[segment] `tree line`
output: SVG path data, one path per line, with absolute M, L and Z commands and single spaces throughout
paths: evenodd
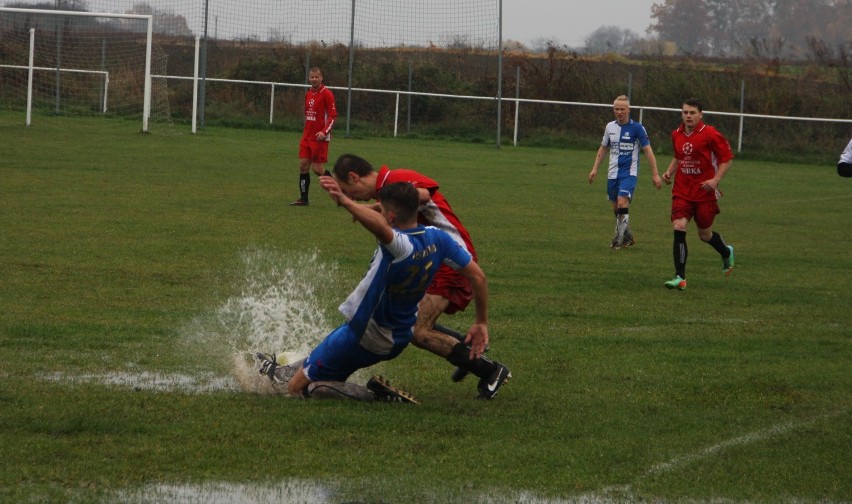
M 648 37 L 644 38 L 634 32 L 611 26 L 601 27 L 586 38 L 586 51 L 595 54 L 611 52 L 618 53 L 705 56 L 730 58 L 741 57 L 773 58 L 779 60 L 804 60 L 816 58 L 849 58 L 852 47 L 852 0 L 665 0 L 652 5 L 652 22 L 646 31 Z

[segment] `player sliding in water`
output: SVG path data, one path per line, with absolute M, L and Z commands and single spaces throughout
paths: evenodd
M 457 368 L 453 375 L 453 381 L 461 381 L 469 372 L 478 377 L 477 398 L 492 399 L 501 386 L 512 377 L 508 367 L 483 355 L 476 356 L 466 344 L 464 336 L 437 324 L 437 320 L 443 313 L 450 314 L 465 310 L 474 295 L 467 278 L 447 266 L 441 266 L 428 287 L 419 307 L 412 343 L 416 346 L 446 359 Z M 415 171 L 407 169 L 390 169 L 383 165 L 377 173 L 367 160 L 351 154 L 344 154 L 338 158 L 333 168 L 333 176 L 343 192 L 352 199 L 366 201 L 377 199 L 381 201 L 381 189 L 387 185 L 399 182 L 409 182 L 417 189 L 419 204 L 417 219 L 423 225 L 436 227 L 449 233 L 477 261 L 476 252 L 469 234 L 439 189 L 438 182 Z
M 418 402 L 409 394 L 393 387 L 381 377 L 373 376 L 365 386 L 345 382 L 355 371 L 397 357 L 412 339 L 419 304 L 439 267 L 445 265 L 456 270 L 466 278 L 472 286 L 476 318 L 465 337 L 470 359 L 479 358 L 488 344 L 488 292 L 486 276 L 469 252 L 444 231 L 417 223 L 419 197 L 417 189 L 408 182 L 388 184 L 380 190 L 380 212 L 355 202 L 344 193 L 334 179 L 325 176 L 320 179 L 323 188 L 338 205 L 346 209 L 361 225 L 375 236 L 379 243 L 368 271 L 360 283 L 339 308 L 347 321 L 334 330 L 301 362 L 280 366 L 272 355 L 258 354 L 260 373 L 279 383 L 286 383 L 288 392 L 293 396 L 310 397 L 351 398 L 367 401 L 381 401 Z

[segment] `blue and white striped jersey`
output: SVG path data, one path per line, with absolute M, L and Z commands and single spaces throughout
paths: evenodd
M 472 259 L 472 255 L 447 233 L 434 227 L 422 226 L 401 231 L 394 229 L 394 239 L 388 245 L 380 245 L 374 254 L 369 270 L 356 288 L 340 306 L 339 310 L 343 314 L 352 330 L 361 340 L 361 345 L 377 354 L 385 354 L 391 346 L 409 342 L 417 316 L 417 307 L 441 264 L 446 264 L 455 269 L 464 268 Z
M 638 176 L 639 162 L 639 157 L 641 149 L 650 144 L 645 128 L 640 123 L 630 119 L 625 125 L 619 125 L 617 121 L 612 121 L 606 126 L 601 145 L 610 148 L 610 159 L 608 173 L 608 179 L 615 179 L 630 176 Z

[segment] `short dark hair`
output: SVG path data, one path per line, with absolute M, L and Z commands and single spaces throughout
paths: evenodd
M 701 102 L 701 101 L 696 98 L 692 97 L 693 98 L 688 98 L 684 100 L 683 105 L 686 105 L 691 106 L 697 108 L 699 112 L 703 112 L 703 106 Z
M 353 172 L 362 177 L 367 175 L 373 171 L 373 167 L 369 162 L 362 158 L 353 154 L 342 154 L 336 161 L 332 170 L 334 175 L 341 180 L 346 180 L 348 176 L 348 173 Z
M 383 186 L 378 193 L 378 199 L 383 207 L 396 212 L 398 220 L 404 222 L 415 221 L 420 204 L 419 191 L 409 182 L 398 182 Z

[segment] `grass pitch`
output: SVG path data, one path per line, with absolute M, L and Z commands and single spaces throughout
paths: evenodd
M 38 117 L 27 129 L 20 114 L 1 113 L 0 132 L 0 502 L 195 502 L 320 502 L 848 502 L 852 497 L 852 358 L 849 286 L 852 282 L 850 182 L 837 176 L 833 166 L 733 161 L 715 228 L 736 248 L 736 271 L 723 278 L 719 256 L 689 231 L 688 291 L 672 293 L 661 285 L 673 275 L 668 189 L 653 190 L 646 165 L 630 213 L 637 246 L 614 252 L 607 247 L 614 227 L 603 178 L 590 187 L 586 180 L 595 152 L 503 147 L 394 139 L 334 139 L 330 157 L 352 151 L 379 165 L 413 168 L 435 178 L 472 234 L 491 284 L 491 356 L 511 366 L 514 377 L 491 402 L 472 400 L 476 382 L 450 383 L 450 365 L 414 347 L 378 370 L 419 397 L 421 407 L 293 400 L 242 389 L 236 358 L 251 350 L 278 351 L 309 346 L 341 321 L 335 309 L 365 270 L 375 243 L 313 184 L 310 208 L 287 207 L 297 196 L 297 135 L 265 131 L 210 128 L 194 136 L 180 128 L 160 127 L 141 135 L 135 122 Z M 459 314 L 441 323 L 464 330 L 471 314 Z

